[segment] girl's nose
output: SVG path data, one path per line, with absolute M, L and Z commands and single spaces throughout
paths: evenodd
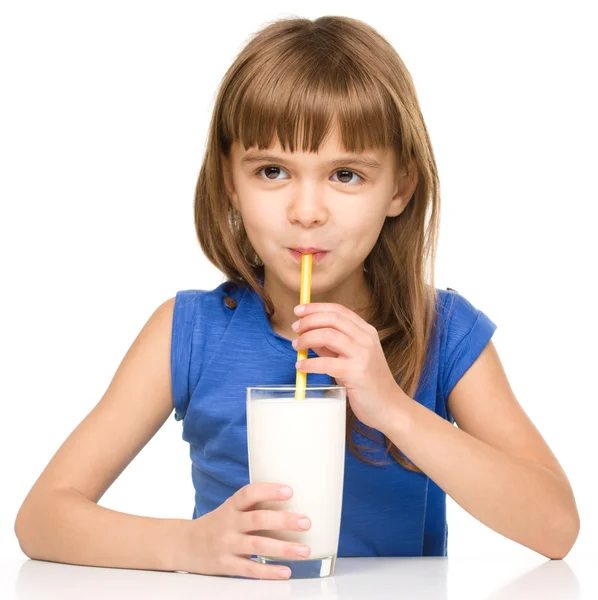
M 293 199 L 293 201 L 289 208 L 289 219 L 294 222 L 298 222 L 305 226 L 309 226 L 315 223 L 324 223 L 328 218 L 328 211 L 323 200 L 313 193 L 313 189 L 312 191 L 297 192 Z

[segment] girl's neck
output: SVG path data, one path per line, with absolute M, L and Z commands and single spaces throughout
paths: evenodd
M 335 288 L 315 293 L 312 287 L 310 298 L 310 303 L 337 303 L 346 307 L 367 321 L 367 317 L 371 306 L 371 291 L 361 268 L 352 276 L 346 279 Z M 271 326 L 276 333 L 289 339 L 294 339 L 297 335 L 290 327 L 299 317 L 294 312 L 294 307 L 299 304 L 299 293 L 289 288 L 275 276 L 265 271 L 263 281 L 263 287 L 274 303 L 275 312 L 270 319 Z

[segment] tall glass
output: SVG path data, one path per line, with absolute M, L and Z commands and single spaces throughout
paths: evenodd
M 261 563 L 286 565 L 292 570 L 291 578 L 327 577 L 333 575 L 338 551 L 344 478 L 346 429 L 346 388 L 338 385 L 321 386 L 308 384 L 305 388 L 305 400 L 295 400 L 296 385 L 247 386 L 247 427 L 250 482 L 282 483 L 293 488 L 293 496 L 287 501 L 260 502 L 255 508 L 303 514 L 310 518 L 312 524 L 310 530 L 303 532 L 282 530 L 257 532 L 257 534 L 281 540 L 308 545 L 312 549 L 308 559 L 291 560 L 274 556 L 257 556 Z

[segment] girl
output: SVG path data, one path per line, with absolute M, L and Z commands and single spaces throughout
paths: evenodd
M 348 394 L 347 447 L 339 556 L 445 556 L 447 551 L 446 494 L 490 528 L 548 557 L 564 558 L 578 536 L 579 518 L 572 489 L 558 461 L 514 397 L 491 339 L 497 325 L 458 292 L 434 288 L 433 271 L 440 210 L 439 183 L 433 151 L 410 74 L 392 46 L 371 27 L 355 19 L 328 16 L 315 19 L 291 18 L 271 22 L 249 41 L 223 79 L 216 102 L 195 195 L 195 222 L 199 242 L 207 258 L 227 276 L 215 290 L 182 290 L 157 308 L 133 342 L 102 399 L 62 445 L 29 492 L 16 518 L 15 529 L 22 549 L 29 557 L 77 564 L 192 572 L 268 579 L 289 577 L 288 570 L 251 561 L 253 554 L 272 554 L 295 559 L 309 556 L 309 549 L 258 534 L 267 531 L 309 529 L 309 516 L 255 508 L 257 503 L 288 499 L 283 482 L 249 484 L 246 438 L 245 387 L 254 385 L 294 383 L 297 368 L 309 374 L 310 383 L 345 385 Z M 192 520 L 147 518 L 106 509 L 96 503 L 173 411 L 190 446 L 195 500 Z M 311 304 L 299 308 L 300 256 L 314 252 Z M 298 349 L 309 349 L 308 360 L 295 365 Z

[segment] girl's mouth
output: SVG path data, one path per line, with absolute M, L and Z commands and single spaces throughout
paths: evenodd
M 329 253 L 328 251 L 320 251 L 322 252 L 317 252 L 312 255 L 312 263 L 319 262 L 325 258 Z M 296 250 L 289 249 L 290 254 L 296 261 L 301 262 L 302 258 L 302 253 Z

